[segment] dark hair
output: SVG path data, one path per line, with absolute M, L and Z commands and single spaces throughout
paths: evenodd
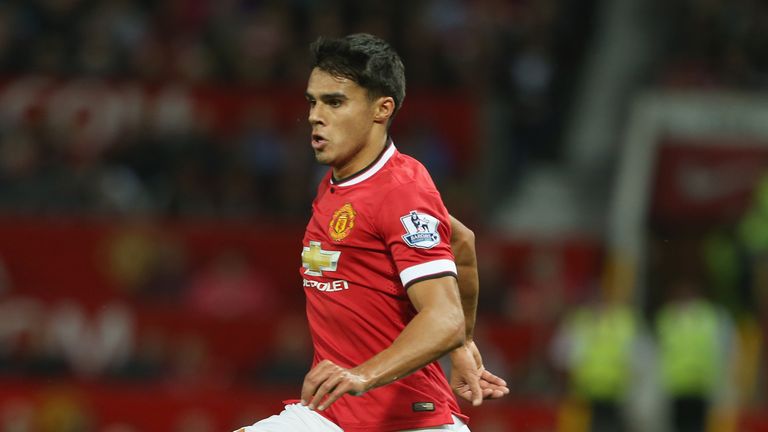
M 405 95 L 405 81 L 404 66 L 399 56 L 387 42 L 375 36 L 364 33 L 359 33 L 340 38 L 329 38 L 321 37 L 311 44 L 312 61 L 311 65 L 333 75 L 350 79 L 368 91 L 369 97 L 374 98 L 384 96 L 393 97 L 395 104 L 395 109 L 389 123 L 402 105 Z

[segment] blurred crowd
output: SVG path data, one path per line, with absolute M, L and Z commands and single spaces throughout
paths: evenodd
M 0 3 L 0 206 L 6 210 L 33 213 L 137 213 L 177 216 L 304 216 L 318 175 L 305 175 L 296 180 L 294 173 L 316 173 L 304 135 L 303 116 L 287 127 L 271 123 L 273 108 L 290 100 L 300 100 L 307 74 L 308 44 L 319 35 L 336 36 L 359 31 L 372 32 L 392 42 L 405 61 L 409 91 L 442 93 L 456 91 L 468 96 L 454 99 L 453 103 L 478 105 L 480 111 L 492 100 L 504 108 L 493 118 L 466 118 L 461 121 L 502 131 L 481 136 L 502 136 L 503 142 L 470 143 L 464 152 L 483 153 L 472 160 L 482 162 L 486 150 L 507 161 L 491 179 L 503 189 L 531 157 L 554 157 L 573 72 L 580 60 L 593 8 L 579 1 L 484 1 L 432 0 L 365 3 L 339 0 L 317 1 L 178 0 L 158 2 L 137 0 L 13 0 Z M 237 130 L 229 134 L 214 130 L 203 112 L 170 129 L 157 128 L 148 118 L 137 118 L 114 136 L 94 142 L 82 125 L 92 113 L 61 114 L 56 105 L 19 115 L 18 99 L 30 98 L 24 85 L 13 86 L 20 77 L 52 77 L 60 83 L 134 83 L 196 90 L 213 88 L 231 90 L 285 88 L 260 107 L 236 113 Z M 404 151 L 423 159 L 441 185 L 457 178 L 472 185 L 481 166 L 439 151 L 446 143 L 433 137 L 440 124 L 416 127 L 396 139 Z M 130 95 L 118 94 L 118 104 L 131 104 Z
M 0 379 L 41 379 L 114 380 L 122 382 L 164 383 L 171 386 L 196 386 L 204 388 L 215 386 L 280 384 L 295 385 L 305 372 L 310 360 L 310 348 L 305 324 L 298 307 L 289 307 L 293 296 L 283 296 L 263 273 L 233 251 L 224 251 L 212 258 L 211 262 L 193 271 L 172 257 L 143 260 L 140 251 L 133 247 L 134 262 L 114 263 L 134 269 L 115 269 L 117 277 L 128 278 L 120 288 L 136 292 L 114 293 L 97 304 L 88 301 L 82 292 L 72 292 L 66 297 L 45 298 L 14 287 L 9 277 L 3 276 L 0 286 Z M 176 263 L 150 269 L 136 268 L 165 262 L 169 259 Z
M 228 0 L 7 0 L 0 3 L 0 211 L 26 215 L 107 215 L 258 220 L 286 224 L 305 221 L 322 167 L 315 166 L 306 138 L 304 112 L 295 117 L 285 105 L 301 105 L 307 71 L 307 46 L 318 34 L 334 36 L 360 31 L 372 32 L 392 42 L 405 61 L 409 90 L 440 103 L 471 104 L 478 117 L 461 119 L 476 135 L 462 153 L 437 122 L 413 123 L 395 133 L 397 147 L 425 162 L 453 211 L 479 206 L 473 215 L 487 216 L 502 199 L 478 203 L 481 193 L 508 192 L 531 159 L 558 159 L 563 122 L 591 30 L 597 0 L 400 0 L 387 2 Z M 633 419 L 641 430 L 662 430 L 644 420 L 650 393 L 677 431 L 702 430 L 705 423 L 733 431 L 735 408 L 765 404 L 764 326 L 767 307 L 768 189 L 764 184 L 739 222 L 679 236 L 681 227 L 651 227 L 647 299 L 642 311 L 636 304 L 634 280 L 639 272 L 589 240 L 569 252 L 566 239 L 532 239 L 525 252 L 502 250 L 493 232 L 478 231 L 482 291 L 477 336 L 488 368 L 507 378 L 515 396 L 542 399 L 565 396 L 560 430 L 619 431 Z M 197 326 L 228 330 L 229 323 L 280 313 L 285 292 L 246 256 L 224 249 L 202 264 L 185 262 L 184 248 L 156 233 L 143 236 L 128 232 L 111 242 L 108 270 L 120 289 L 115 302 L 94 305 L 31 298 L 0 269 L 0 378 L 108 380 L 165 383 L 172 387 L 282 384 L 295 387 L 307 369 L 310 349 L 302 320 L 293 314 L 261 332 L 269 337 L 261 352 L 244 354 L 242 365 L 221 364 L 230 355 L 213 344 L 219 336 L 186 331 Z M 676 87 L 758 89 L 768 84 L 768 5 L 754 0 L 685 0 L 658 3 L 659 55 L 652 79 Z M 24 409 L 10 406 L 6 430 L 30 430 L 13 423 Z M 476 186 L 482 175 L 496 185 L 485 192 Z M 167 318 L 147 327 L 152 310 Z M 178 333 L 162 327 L 174 320 L 183 324 Z M 73 425 L 72 430 L 90 430 L 87 424 Z
M 740 90 L 763 88 L 768 84 L 768 56 L 766 52 L 768 37 L 764 30 L 768 20 L 768 7 L 764 2 L 748 0 L 685 0 L 670 2 L 665 1 L 654 4 L 660 10 L 658 24 L 661 37 L 658 46 L 662 52 L 659 66 L 656 71 L 659 81 L 677 87 L 718 88 Z
M 566 50 L 566 45 L 575 45 L 580 25 L 572 18 L 585 16 L 589 3 L 550 0 L 509 2 L 490 0 L 467 2 L 456 0 L 432 0 L 377 2 L 358 2 L 346 0 L 294 1 L 223 0 L 175 0 L 160 2 L 141 0 L 47 0 L 19 1 L 9 0 L 1 6 L 0 63 L 4 74 L 44 74 L 65 77 L 102 77 L 190 83 L 210 82 L 271 85 L 282 82 L 304 84 L 307 73 L 307 44 L 319 35 L 336 36 L 357 32 L 374 33 L 391 42 L 404 59 L 409 84 L 415 87 L 466 87 L 485 92 L 504 91 L 532 97 L 549 90 L 556 62 L 572 66 L 579 53 Z M 583 10 L 575 16 L 566 15 L 577 10 Z

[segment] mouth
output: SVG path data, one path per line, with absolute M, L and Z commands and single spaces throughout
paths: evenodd
M 326 138 L 319 134 L 312 134 L 311 139 L 312 137 L 311 142 L 313 149 L 317 150 L 321 150 L 326 146 L 327 142 L 328 142 Z

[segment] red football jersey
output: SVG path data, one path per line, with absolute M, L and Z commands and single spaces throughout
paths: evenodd
M 390 346 L 416 313 L 405 290 L 419 280 L 457 274 L 450 243 L 451 233 L 449 215 L 429 174 L 417 160 L 399 153 L 390 141 L 378 159 L 357 174 L 340 181 L 332 180 L 331 169 L 321 182 L 313 207 L 313 214 L 304 235 L 301 273 L 307 301 L 306 308 L 315 351 L 313 366 L 326 358 L 343 367 L 355 367 Z M 451 413 L 465 420 L 440 365 L 433 362 L 415 373 L 359 396 L 345 395 L 321 413 L 347 432 L 390 431 L 452 424 Z

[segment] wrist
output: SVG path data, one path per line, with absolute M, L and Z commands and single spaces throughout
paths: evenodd
M 474 341 L 471 336 L 470 337 L 466 337 L 464 342 L 459 346 L 450 352 L 452 352 L 464 348 L 470 348 L 474 345 Z
M 465 343 L 449 352 L 449 358 L 452 359 L 456 356 L 459 356 L 463 354 L 468 350 L 468 346 L 467 343 L 469 342 L 465 342 Z
M 380 378 L 364 364 L 361 364 L 356 367 L 349 369 L 349 372 L 355 375 L 362 384 L 365 392 L 379 386 L 378 381 Z

